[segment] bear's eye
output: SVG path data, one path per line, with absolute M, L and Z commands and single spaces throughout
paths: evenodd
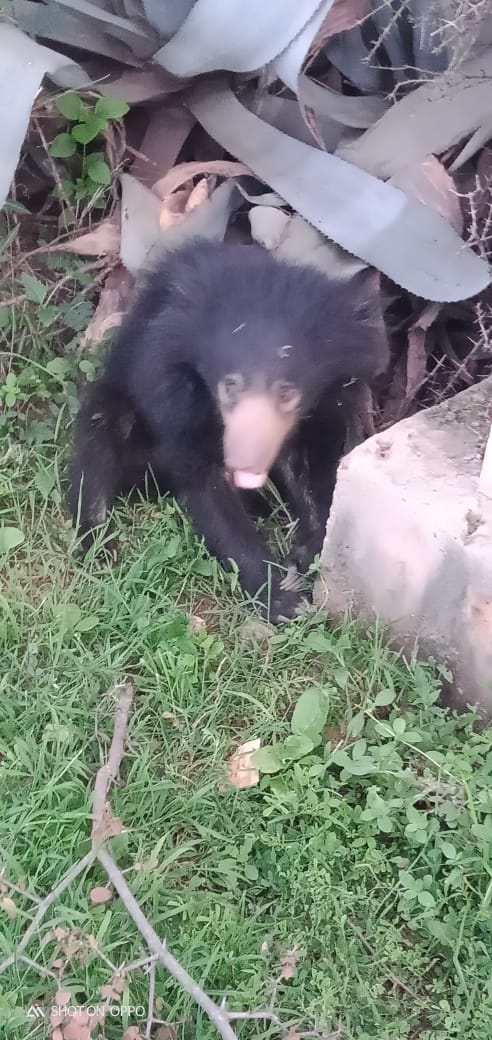
M 233 373 L 225 376 L 219 385 L 219 397 L 222 404 L 231 406 L 236 403 L 244 388 L 244 380 L 241 373 Z
M 277 395 L 280 406 L 286 409 L 294 409 L 299 404 L 300 398 L 300 392 L 294 383 L 282 382 L 277 385 Z

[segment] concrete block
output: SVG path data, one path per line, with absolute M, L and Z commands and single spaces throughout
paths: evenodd
M 433 655 L 453 670 L 455 704 L 475 704 L 492 715 L 492 500 L 486 492 L 487 482 L 480 483 L 483 461 L 492 421 L 492 377 L 446 402 L 398 423 L 384 434 L 374 436 L 350 452 L 341 462 L 321 560 L 321 575 L 315 586 L 315 602 L 336 619 L 348 613 L 367 621 L 377 618 L 387 624 L 395 643 L 407 651 L 417 646 L 423 656 Z

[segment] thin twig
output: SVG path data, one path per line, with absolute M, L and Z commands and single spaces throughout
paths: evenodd
M 30 958 L 23 953 L 18 959 L 24 963 L 28 966 L 37 971 L 40 975 L 54 979 L 58 983 L 59 980 L 57 975 L 54 972 L 35 961 Z
M 113 735 L 107 760 L 99 769 L 95 779 L 93 802 L 93 817 L 92 840 L 93 848 L 108 835 L 108 824 L 112 817 L 111 810 L 107 802 L 107 795 L 112 784 L 118 776 L 121 763 L 124 753 L 124 745 L 127 729 L 129 712 L 133 701 L 134 689 L 132 683 L 126 683 L 120 689 L 118 697 L 118 706 L 114 726 Z
M 106 849 L 102 847 L 97 851 L 97 857 L 131 917 L 151 951 L 157 955 L 158 962 L 162 964 L 176 980 L 184 991 L 189 994 L 207 1015 L 224 1040 L 237 1040 L 237 1036 L 229 1023 L 227 1016 L 190 976 L 186 970 L 169 951 L 166 946 L 160 939 L 141 909 L 121 872 Z
M 153 1013 L 155 997 L 156 964 L 155 958 L 153 959 L 149 966 L 149 986 L 148 1007 L 147 1020 L 145 1032 L 145 1036 L 146 1040 L 150 1040 L 153 1022 Z
M 250 1020 L 268 1020 L 273 1022 L 278 1025 L 280 1025 L 280 1021 L 277 1015 L 273 1011 L 266 1009 L 262 1010 L 250 1012 L 246 1011 L 242 1012 L 238 1012 L 226 1011 L 226 1014 L 229 1021 Z
M 371 956 L 375 957 L 375 950 L 360 930 L 350 918 L 347 918 L 347 923 L 354 933 L 357 938 Z M 391 982 L 409 995 L 413 1000 L 418 1001 L 418 995 L 401 980 L 387 969 L 386 964 L 384 967 Z
M 22 888 L 9 880 L 5 874 L 4 869 L 0 873 L 0 885 L 4 884 L 11 890 L 38 905 L 41 901 L 40 897 L 29 891 Z
M 92 849 L 86 856 L 73 865 L 54 889 L 41 901 L 34 917 L 19 943 L 15 952 L 0 964 L 0 975 L 4 973 L 19 957 L 27 947 L 32 937 L 36 932 L 49 909 L 79 875 L 85 870 L 92 865 L 95 859 L 95 853 Z

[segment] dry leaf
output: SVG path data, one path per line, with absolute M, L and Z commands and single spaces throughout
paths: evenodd
M 127 983 L 127 979 L 125 973 L 117 973 L 112 980 L 115 991 L 120 995 L 122 994 L 124 990 Z
M 70 934 L 67 930 L 59 926 L 54 929 L 54 935 L 59 943 L 67 938 Z M 52 938 L 52 933 L 51 936 Z
M 174 1025 L 170 1023 L 159 1026 L 156 1035 L 156 1040 L 177 1040 L 177 1031 Z
M 162 205 L 159 216 L 159 223 L 162 230 L 169 228 L 180 221 L 184 215 L 187 201 L 191 191 L 191 184 L 190 186 L 179 190 L 174 193 L 167 196 Z
M 51 1040 L 64 1040 L 62 1031 L 60 1028 L 56 1027 L 52 1032 L 51 1036 Z
M 312 60 L 333 36 L 359 25 L 370 12 L 370 3 L 366 0 L 334 0 L 310 47 L 308 61 Z
M 110 331 L 120 325 L 127 309 L 129 297 L 135 280 L 122 264 L 118 264 L 109 274 L 102 289 L 94 315 L 85 332 L 81 342 L 81 348 L 99 346 Z
M 298 949 L 295 945 L 290 951 L 287 951 L 281 961 L 281 967 L 280 978 L 284 980 L 291 980 L 295 976 L 300 954 Z
M 238 789 L 242 789 L 255 786 L 259 783 L 260 777 L 259 772 L 251 764 L 251 757 L 254 752 L 260 748 L 261 742 L 259 738 L 248 741 L 241 745 L 233 755 L 228 760 L 228 775 L 230 783 Z
M 55 993 L 54 1003 L 58 1006 L 64 1006 L 70 1003 L 71 998 L 71 994 L 67 991 L 60 990 Z
M 453 178 L 436 156 L 429 156 L 421 162 L 412 164 L 405 164 L 403 168 L 392 175 L 389 182 L 438 213 L 461 235 L 463 228 L 463 219 L 458 192 Z
M 146 186 L 151 187 L 158 179 L 162 179 L 174 165 L 179 154 L 195 122 L 194 118 L 189 111 L 181 106 L 165 106 L 157 106 L 151 113 L 148 125 L 136 156 L 130 170 L 131 174 Z
M 182 729 L 182 723 L 175 714 L 171 712 L 166 711 L 162 713 L 162 718 L 172 723 L 173 728 L 178 729 Z M 150 864 L 142 864 L 142 868 L 147 868 Z
M 199 175 L 212 175 L 220 177 L 254 176 L 250 168 L 241 162 L 222 160 L 201 161 L 182 163 L 175 166 L 162 178 L 155 182 L 152 189 L 154 194 L 164 201 L 166 197 L 191 179 Z
M 110 901 L 113 897 L 113 891 L 107 887 L 97 886 L 91 890 L 89 894 L 91 903 L 94 905 L 100 905 Z
M 190 193 L 186 202 L 185 211 L 189 212 L 196 208 L 208 200 L 216 185 L 216 178 L 210 178 L 204 177 L 197 183 Z
M 100 991 L 102 999 L 106 1001 L 111 1001 L 116 996 L 114 992 L 113 988 L 111 984 L 106 984 L 100 987 Z
M 124 1032 L 122 1040 L 143 1040 L 143 1037 L 140 1031 L 138 1026 L 130 1026 Z
M 0 900 L 0 905 L 3 909 L 7 915 L 7 917 L 11 920 L 15 919 L 17 915 L 17 909 L 13 899 L 8 896 L 3 896 Z
M 206 629 L 206 622 L 201 616 L 192 615 L 190 618 L 190 622 L 191 632 L 195 633 Z
M 63 1034 L 64 1040 L 91 1040 L 91 1034 L 92 1030 L 89 1020 L 89 1014 L 84 1010 L 79 1011 L 77 1010 L 70 1018 L 63 1028 Z
M 98 256 L 118 255 L 120 247 L 120 232 L 121 218 L 118 210 L 111 217 L 101 221 L 97 227 L 89 232 L 77 236 L 64 243 L 56 245 L 56 251 L 61 251 L 75 253 L 79 255 Z

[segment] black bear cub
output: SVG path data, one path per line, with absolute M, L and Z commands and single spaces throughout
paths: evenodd
M 71 474 L 71 509 L 85 548 L 91 543 L 95 527 L 105 522 L 117 496 L 141 484 L 149 467 L 161 493 L 169 492 L 184 504 L 199 535 L 203 536 L 209 551 L 225 565 L 234 560 L 244 591 L 259 598 L 273 621 L 296 614 L 301 593 L 282 584 L 282 570 L 271 563 L 271 552 L 248 512 L 246 498 L 272 478 L 298 523 L 291 562 L 304 572 L 321 549 L 339 461 L 344 449 L 345 421 L 340 400 L 344 383 L 355 378 L 369 379 L 384 369 L 389 355 L 379 301 L 366 270 L 347 281 L 331 281 L 313 268 L 280 262 L 260 246 L 195 241 L 167 256 L 150 275 L 114 341 L 102 377 L 90 387 L 77 419 Z

